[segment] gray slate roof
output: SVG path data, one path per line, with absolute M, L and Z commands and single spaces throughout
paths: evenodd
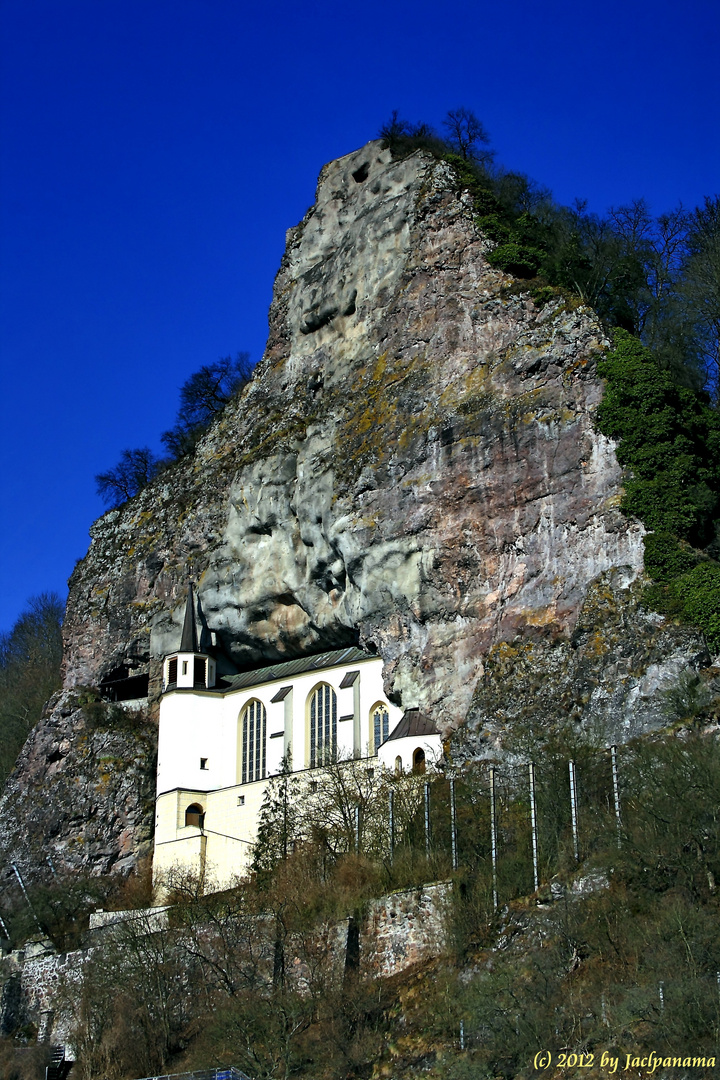
M 300 657 L 292 660 L 270 665 L 235 675 L 222 676 L 226 685 L 223 691 L 243 689 L 321 669 L 373 659 L 373 655 L 357 647 L 353 646 L 344 649 L 334 650 L 311 656 Z
M 388 737 L 386 742 L 406 737 L 417 737 L 440 734 L 430 719 L 417 708 L 413 708 L 405 711 L 404 715 Z
M 179 651 L 186 653 L 198 653 L 198 648 L 194 606 L 193 587 L 192 582 L 189 585 L 180 647 Z

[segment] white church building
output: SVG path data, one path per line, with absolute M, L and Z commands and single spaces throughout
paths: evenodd
M 163 693 L 160 705 L 153 876 L 160 887 L 169 870 L 181 867 L 203 875 L 208 887 L 221 888 L 249 870 L 259 814 L 270 778 L 279 772 L 286 757 L 295 772 L 318 769 L 332 761 L 366 758 L 369 766 L 405 773 L 431 766 L 442 757 L 442 739 L 432 723 L 416 708 L 404 712 L 388 701 L 383 690 L 382 659 L 353 646 L 278 663 L 218 679 L 215 658 L 198 648 L 193 592 L 190 585 L 179 651 L 166 655 L 163 667 Z

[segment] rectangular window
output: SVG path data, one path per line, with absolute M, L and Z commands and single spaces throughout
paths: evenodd
M 200 769 L 203 770 L 207 770 L 208 768 L 208 759 L 206 758 L 202 758 L 201 756 L 200 761 Z
M 187 675 L 188 671 L 188 662 L 183 660 L 182 665 L 182 675 Z
M 168 685 L 175 684 L 177 683 L 178 662 L 177 657 L 172 657 L 168 663 L 168 674 L 167 681 Z
M 241 795 L 237 797 L 237 805 L 242 807 L 245 803 L 245 795 Z
M 206 660 L 203 658 L 195 658 L 194 663 L 194 677 L 193 681 L 195 687 L 204 687 L 206 684 Z

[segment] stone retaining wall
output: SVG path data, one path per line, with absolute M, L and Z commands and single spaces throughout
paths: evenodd
M 445 911 L 450 895 L 451 883 L 438 883 L 402 891 L 371 901 L 359 926 L 353 927 L 352 920 L 319 928 L 315 935 L 328 963 L 340 979 L 347 966 L 358 965 L 363 978 L 387 978 L 443 952 L 446 944 Z M 0 983 L 3 987 L 0 1002 L 0 1031 L 7 1036 L 28 1023 L 37 1027 L 39 1039 L 56 1043 L 70 1043 L 69 1021 L 63 1014 L 60 989 L 80 984 L 84 966 L 94 953 L 103 949 L 102 940 L 94 930 L 96 944 L 89 948 L 58 954 L 49 942 L 34 941 L 0 960 Z M 313 976 L 311 949 L 299 950 L 288 958 L 286 970 L 301 991 L 308 990 Z M 157 912 L 150 925 L 161 931 L 167 927 L 165 919 L 157 926 Z

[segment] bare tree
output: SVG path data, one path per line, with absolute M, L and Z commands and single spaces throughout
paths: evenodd
M 222 357 L 214 364 L 204 365 L 187 380 L 180 389 L 180 402 L 175 425 L 161 436 L 161 441 L 172 457 L 176 459 L 191 451 L 212 421 L 226 406 L 232 398 L 250 381 L 252 370 L 248 352 L 238 352 L 234 360 L 231 356 Z
M 716 400 L 720 398 L 720 196 L 705 197 L 704 207 L 697 207 L 690 218 L 688 237 L 689 254 L 684 266 L 683 295 L 696 331 L 696 338 L 706 371 L 709 384 Z
M 133 450 L 127 449 L 122 452 L 120 461 L 115 467 L 95 476 L 97 492 L 104 501 L 114 509 L 136 495 L 155 478 L 164 467 L 165 463 L 154 455 L 147 446 Z
M 61 625 L 64 605 L 56 593 L 44 593 L 30 599 L 27 606 L 9 632 L 0 634 L 0 780 L 9 772 L 29 731 L 40 718 L 43 706 L 52 693 L 61 686 L 60 667 L 62 656 Z
M 490 145 L 490 138 L 481 121 L 472 111 L 464 107 L 459 107 L 448 111 L 442 123 L 452 147 L 460 156 L 467 160 L 479 161 L 485 164 L 489 164 L 494 156 L 493 152 L 488 149 L 480 149 Z

